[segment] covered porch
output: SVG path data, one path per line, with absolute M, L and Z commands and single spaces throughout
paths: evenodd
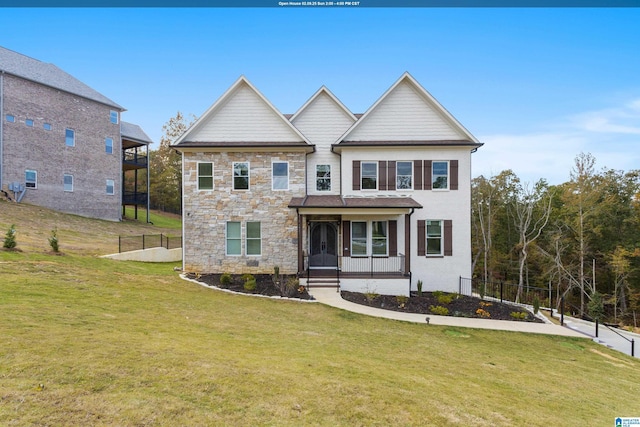
M 410 197 L 352 197 L 330 196 L 308 196 L 304 198 L 293 198 L 288 206 L 296 211 L 298 218 L 298 274 L 308 287 L 333 287 L 349 290 L 365 287 L 377 292 L 390 286 L 406 288 L 406 294 L 409 290 L 411 274 L 411 247 L 411 214 L 422 206 Z

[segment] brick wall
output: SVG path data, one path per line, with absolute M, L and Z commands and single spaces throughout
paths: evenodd
M 300 197 L 305 195 L 305 153 L 266 153 L 184 153 L 184 206 L 183 210 L 185 238 L 183 244 L 185 262 L 184 271 L 206 273 L 241 273 L 264 274 L 273 273 L 274 266 L 279 266 L 282 274 L 297 273 L 297 245 L 298 239 L 297 216 L 295 210 L 287 207 L 292 197 Z M 226 221 L 239 221 L 242 225 L 242 256 L 226 256 Z M 261 221 L 262 254 L 258 256 L 247 256 L 245 243 L 246 221 Z M 232 190 L 232 163 L 250 161 L 250 191 Z M 272 191 L 272 164 L 274 160 L 289 162 L 289 191 Z M 199 161 L 214 163 L 214 191 L 197 191 L 197 165 Z
M 37 189 L 28 189 L 23 202 L 42 206 L 61 211 L 91 217 L 113 220 L 119 220 L 121 216 L 121 158 L 120 125 L 110 123 L 110 111 L 114 108 L 10 75 L 4 75 L 4 109 L 2 117 L 4 134 L 3 138 L 4 158 L 2 183 L 5 190 L 10 182 L 25 183 L 25 170 L 37 170 Z M 65 146 L 65 128 L 75 129 L 76 147 Z M 64 192 L 63 174 L 73 174 L 73 192 Z M 113 139 L 113 154 L 105 153 L 105 140 L 108 136 Z M 114 180 L 114 195 L 106 195 L 106 179 Z M 15 123 L 6 122 L 6 113 L 15 116 Z M 26 126 L 25 119 L 33 119 L 33 127 Z M 44 130 L 43 123 L 51 124 L 52 130 Z

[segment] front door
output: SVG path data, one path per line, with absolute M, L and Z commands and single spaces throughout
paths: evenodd
M 334 223 L 324 222 L 313 222 L 310 228 L 310 251 L 309 266 L 313 268 L 335 268 L 337 265 L 337 242 L 338 238 L 337 227 Z

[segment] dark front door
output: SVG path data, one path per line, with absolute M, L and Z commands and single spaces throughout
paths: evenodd
M 309 267 L 322 268 L 337 267 L 337 225 L 327 222 L 316 222 L 311 224 L 310 235 L 310 252 Z

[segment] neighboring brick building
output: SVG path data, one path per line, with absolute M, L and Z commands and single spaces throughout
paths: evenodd
M 415 80 L 407 72 L 363 115 L 354 115 L 324 86 L 293 115 L 282 115 L 244 76 L 237 80 L 174 144 L 183 157 L 183 266 L 185 271 L 199 273 L 273 273 L 275 265 L 284 273 L 310 277 L 309 285 L 337 284 L 344 290 L 406 295 L 422 280 L 425 289 L 469 293 L 470 289 L 461 289 L 461 277 L 471 277 L 471 153 L 482 145 Z
M 52 64 L 48 64 L 0 47 L 0 189 L 13 198 L 18 198 L 23 202 L 84 216 L 119 221 L 122 216 L 123 195 L 122 186 L 124 151 L 148 146 L 150 139 L 135 125 L 125 126 L 121 132 L 120 115 L 125 109 Z M 141 156 L 136 168 L 146 169 L 146 155 Z M 146 192 L 137 200 L 147 207 Z M 15 190 L 15 184 L 25 189 L 24 194 Z M 133 140 L 126 135 L 126 129 L 135 134 Z

